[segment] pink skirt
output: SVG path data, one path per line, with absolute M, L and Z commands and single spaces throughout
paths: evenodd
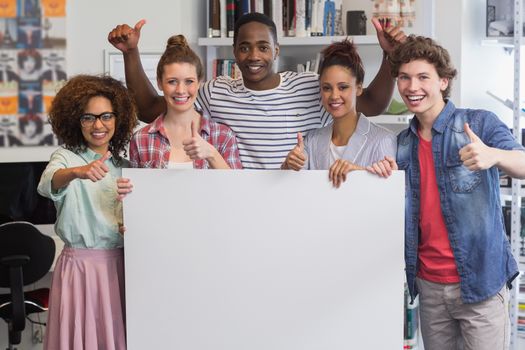
M 44 343 L 44 349 L 53 350 L 126 350 L 125 327 L 124 270 L 123 248 L 106 250 L 96 249 L 78 249 L 65 247 L 58 258 L 53 274 L 50 296 L 46 336 Z

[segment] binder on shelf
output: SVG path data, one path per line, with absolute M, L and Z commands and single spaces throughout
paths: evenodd
M 251 12 L 250 9 L 250 0 L 235 0 L 236 2 L 236 19 L 247 13 Z
M 282 37 L 284 36 L 283 27 L 283 0 L 272 0 L 271 17 L 273 20 L 276 26 L 277 31 L 277 35 L 278 37 Z
M 235 0 L 226 0 L 226 11 L 227 31 L 227 36 L 233 38 L 234 34 L 235 14 L 235 10 L 236 6 L 235 4 Z
M 219 7 L 220 13 L 220 37 L 227 37 L 227 0 L 220 0 L 220 9 Z
M 221 29 L 220 6 L 220 0 L 209 0 L 209 20 L 208 37 L 221 37 Z
M 306 25 L 306 1 L 304 0 L 296 0 L 295 3 L 296 7 L 295 8 L 295 36 L 298 37 L 305 37 L 307 36 Z
M 272 0 L 264 0 L 263 9 L 263 13 L 267 16 L 271 18 L 272 18 Z

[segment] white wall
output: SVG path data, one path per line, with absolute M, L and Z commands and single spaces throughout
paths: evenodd
M 181 33 L 186 36 L 190 45 L 198 51 L 197 38 L 205 34 L 206 8 L 206 0 L 195 0 L 191 1 L 179 0 L 153 0 L 141 1 L 119 0 L 68 0 L 67 5 L 67 47 L 68 71 L 69 75 L 82 73 L 97 74 L 103 72 L 104 56 L 104 49 L 116 50 L 108 43 L 107 38 L 108 32 L 118 24 L 125 23 L 133 25 L 140 19 L 145 18 L 147 22 L 142 31 L 140 45 L 142 50 L 163 52 L 168 36 Z
M 441 44 L 450 52 L 454 64 L 458 72 L 458 77 L 453 83 L 451 100 L 459 107 L 487 109 L 495 113 L 510 126 L 512 122 L 512 111 L 488 95 L 485 91 L 490 91 L 505 99 L 508 98 L 512 101 L 513 91 L 513 55 L 499 46 L 491 46 L 483 45 L 482 42 L 485 37 L 485 11 L 486 2 L 477 0 L 435 0 L 436 27 L 435 38 Z

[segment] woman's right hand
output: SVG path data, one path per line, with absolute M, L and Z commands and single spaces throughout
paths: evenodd
M 304 150 L 304 146 L 303 137 L 300 131 L 297 135 L 297 145 L 290 151 L 282 165 L 280 169 L 291 169 L 297 171 L 301 170 L 304 166 L 307 159 Z
M 103 179 L 109 171 L 109 167 L 104 162 L 109 159 L 112 155 L 109 150 L 104 156 L 99 159 L 92 162 L 86 165 L 75 168 L 75 174 L 76 178 L 83 179 L 89 179 L 94 182 L 96 182 Z
M 371 173 L 385 178 L 389 177 L 392 173 L 393 170 L 398 170 L 398 168 L 397 164 L 394 159 L 386 155 L 384 159 L 372 164 L 371 166 L 366 167 L 366 170 Z
M 117 179 L 117 191 L 118 195 L 117 198 L 120 202 L 121 201 L 125 198 L 127 194 L 131 193 L 132 191 L 133 186 L 130 180 L 130 179 L 121 177 Z

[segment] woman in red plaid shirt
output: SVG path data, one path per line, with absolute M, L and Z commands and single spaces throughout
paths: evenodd
M 157 66 L 157 82 L 159 89 L 163 91 L 167 107 L 166 113 L 161 114 L 151 123 L 134 134 L 130 143 L 130 162 L 133 167 L 156 168 L 238 169 L 242 168 L 235 135 L 231 129 L 226 126 L 211 121 L 209 117 L 196 110 L 194 105 L 200 84 L 204 76 L 203 67 L 199 58 L 189 46 L 183 35 L 176 35 L 168 39 L 167 46 Z

